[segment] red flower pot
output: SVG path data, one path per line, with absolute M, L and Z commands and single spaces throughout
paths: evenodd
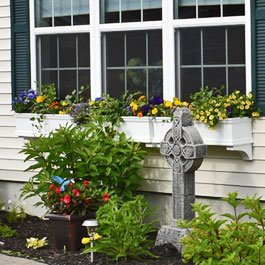
M 76 214 L 72 215 L 67 215 L 53 214 L 51 213 L 44 216 L 49 219 L 51 223 L 53 236 L 54 245 L 57 250 L 63 250 L 65 247 L 67 251 L 77 251 L 83 247 L 81 241 L 83 237 L 87 237 L 87 232 L 86 228 L 82 226 L 83 221 L 89 219 L 95 219 L 95 212 L 85 216 L 80 216 Z

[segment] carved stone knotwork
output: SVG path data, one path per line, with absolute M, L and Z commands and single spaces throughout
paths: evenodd
M 186 219 L 191 220 L 194 216 L 191 205 L 195 200 L 195 188 L 194 173 L 200 166 L 206 154 L 206 147 L 203 143 L 201 136 L 193 125 L 191 115 L 189 109 L 185 108 L 180 108 L 175 111 L 174 115 L 172 128 L 166 134 L 160 146 L 160 153 L 165 156 L 166 161 L 172 169 L 173 179 L 172 197 L 173 201 L 173 219 L 171 225 L 164 226 L 159 230 L 155 245 L 161 245 L 167 243 L 171 243 L 181 252 L 181 244 L 177 241 L 186 234 L 184 229 L 176 227 L 177 219 Z

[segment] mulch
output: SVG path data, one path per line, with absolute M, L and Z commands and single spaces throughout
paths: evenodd
M 27 216 L 23 223 L 9 224 L 5 218 L 6 213 L 4 211 L 0 211 L 0 222 L 3 224 L 7 224 L 18 231 L 18 237 L 8 238 L 4 238 L 0 237 L 0 241 L 5 243 L 4 245 L 0 245 L 0 253 L 13 255 L 31 259 L 43 262 L 47 264 L 56 265 L 66 265 L 91 264 L 90 259 L 90 254 L 83 254 L 81 249 L 78 253 L 58 251 L 54 249 L 51 232 L 50 222 L 47 220 L 43 220 L 37 217 L 31 216 Z M 157 258 L 142 257 L 142 260 L 129 259 L 127 260 L 114 261 L 107 255 L 99 253 L 94 253 L 94 260 L 93 264 L 98 265 L 113 265 L 115 264 L 120 265 L 124 264 L 135 265 L 142 265 L 146 264 L 150 265 L 184 265 L 181 261 L 181 256 L 173 246 L 167 244 L 162 246 L 158 246 L 152 245 L 149 250 L 154 254 L 160 257 Z M 47 237 L 48 245 L 38 249 L 26 248 L 26 239 L 31 237 L 39 238 Z M 155 240 L 156 233 L 149 236 Z

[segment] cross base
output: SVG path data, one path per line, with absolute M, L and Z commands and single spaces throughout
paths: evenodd
M 171 225 L 163 225 L 158 232 L 156 239 L 155 245 L 158 246 L 169 243 L 173 245 L 181 254 L 183 245 L 178 240 L 187 235 L 187 231 L 186 229 L 175 226 L 175 224 L 173 227 L 173 223 L 175 223 L 174 219 Z

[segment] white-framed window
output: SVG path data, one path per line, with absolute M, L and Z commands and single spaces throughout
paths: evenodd
M 237 89 L 247 92 L 251 90 L 250 21 L 250 0 L 136 0 L 48 0 L 29 0 L 31 5 L 31 28 L 31 51 L 32 85 L 37 81 L 44 82 L 48 73 L 56 72 L 56 81 L 59 86 L 59 95 L 65 95 L 71 90 L 70 86 L 63 86 L 71 83 L 64 79 L 72 77 L 73 90 L 84 84 L 83 80 L 90 83 L 92 99 L 105 93 L 109 93 L 114 96 L 119 96 L 127 89 L 133 91 L 140 90 L 148 96 L 159 95 L 166 99 L 172 99 L 175 95 L 187 100 L 188 95 L 203 86 L 217 86 L 224 85 L 227 92 Z M 57 66 L 43 65 L 41 56 L 51 56 L 46 48 L 42 50 L 43 43 L 46 38 L 56 39 L 56 52 Z M 68 42 L 73 44 L 69 44 L 63 54 L 74 54 L 71 65 L 61 68 L 60 57 L 60 38 L 69 38 Z M 79 56 L 89 58 L 90 63 L 85 65 L 79 65 Z M 56 10 L 58 3 L 68 3 L 68 7 L 64 7 L 60 14 Z M 79 36 L 86 34 L 88 44 L 80 44 Z M 77 12 L 76 3 L 89 8 Z M 52 7 L 49 12 L 42 10 L 50 3 Z M 79 75 L 85 71 L 87 75 L 84 79 Z M 216 54 L 217 61 L 211 60 Z M 54 53 L 54 49 L 49 50 Z

